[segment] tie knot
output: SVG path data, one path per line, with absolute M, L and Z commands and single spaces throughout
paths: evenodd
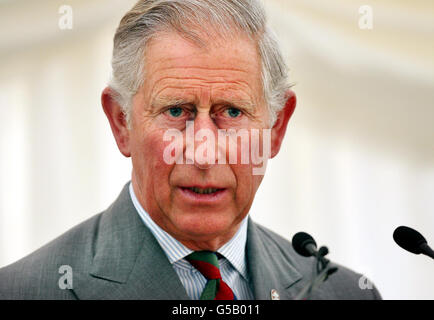
M 209 280 L 212 279 L 221 279 L 221 275 L 219 269 L 218 258 L 215 252 L 209 251 L 196 251 L 187 256 L 186 260 L 196 268 L 203 276 Z

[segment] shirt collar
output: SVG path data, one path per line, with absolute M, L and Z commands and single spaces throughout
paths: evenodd
M 194 251 L 185 246 L 157 225 L 143 208 L 136 197 L 132 183 L 130 183 L 129 188 L 131 199 L 139 215 L 145 224 L 150 230 L 158 242 L 168 258 L 170 263 L 174 264 L 182 260 Z M 247 269 L 245 259 L 245 250 L 247 238 L 247 226 L 248 220 L 246 216 L 243 220 L 236 234 L 226 243 L 216 251 L 226 258 L 239 273 L 247 280 Z

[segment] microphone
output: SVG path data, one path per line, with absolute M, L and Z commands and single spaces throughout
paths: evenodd
M 323 246 L 317 250 L 317 246 L 315 241 L 312 236 L 305 232 L 299 232 L 293 236 L 292 243 L 293 247 L 296 252 L 302 256 L 307 257 L 313 256 L 316 258 L 313 267 L 312 274 L 312 278 L 310 282 L 300 292 L 295 299 L 298 300 L 303 299 L 307 299 L 311 294 L 314 289 L 327 280 L 329 276 L 338 270 L 338 267 L 329 267 L 329 260 L 324 257 L 329 253 L 329 252 L 327 247 Z
M 317 251 L 317 246 L 315 241 L 312 236 L 305 232 L 299 232 L 293 236 L 292 243 L 293 247 L 297 253 L 305 257 L 314 256 L 324 261 L 324 262 L 329 261 L 323 257 L 329 253 L 329 252 L 327 247 L 323 246 Z
M 299 232 L 293 236 L 292 243 L 293 247 L 297 253 L 305 257 L 316 256 L 317 256 L 316 246 L 317 248 L 317 246 L 315 241 L 312 236 L 304 232 Z
M 398 245 L 402 248 L 412 253 L 417 254 L 423 254 L 428 256 L 434 259 L 434 252 L 429 246 L 425 238 L 417 231 L 409 227 L 403 226 L 399 226 L 401 227 L 396 228 L 393 234 L 393 238 Z

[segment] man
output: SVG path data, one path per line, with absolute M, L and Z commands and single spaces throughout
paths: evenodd
M 123 18 L 114 38 L 113 78 L 102 94 L 102 105 L 121 153 L 132 158 L 133 167 L 132 178 L 110 208 L 86 221 L 30 255 L 0 271 L 0 297 L 11 299 L 294 299 L 310 281 L 313 259 L 304 258 L 295 253 L 290 243 L 272 232 L 254 223 L 248 216 L 255 194 L 261 182 L 267 158 L 273 158 L 278 153 L 296 103 L 295 94 L 290 90 L 286 68 L 276 42 L 267 27 L 263 7 L 255 0 L 141 0 Z M 377 290 L 360 290 L 359 275 L 339 265 L 339 271 L 311 294 L 311 299 L 379 299 Z M 254 154 L 263 156 L 262 162 Z

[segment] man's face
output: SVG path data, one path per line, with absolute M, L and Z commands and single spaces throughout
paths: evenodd
M 254 42 L 244 37 L 239 37 L 235 40 L 221 40 L 215 43 L 210 39 L 205 47 L 200 47 L 174 33 L 162 33 L 148 44 L 145 62 L 145 83 L 133 99 L 132 120 L 129 136 L 129 144 L 133 165 L 133 186 L 140 203 L 158 225 L 173 236 L 193 249 L 210 249 L 202 247 L 199 243 L 209 242 L 218 247 L 231 238 L 248 212 L 263 176 L 252 175 L 252 165 L 239 163 L 233 164 L 217 164 L 186 164 L 185 143 L 182 164 L 168 164 L 163 158 L 164 151 L 170 142 L 163 139 L 164 134 L 170 129 L 176 129 L 182 132 L 186 141 L 186 121 L 194 121 L 194 132 L 203 129 L 209 130 L 214 133 L 217 142 L 217 129 L 247 129 L 250 135 L 250 130 L 267 128 L 269 116 L 262 94 L 261 69 L 260 59 Z M 214 189 L 208 194 L 201 194 L 205 189 Z M 228 150 L 219 150 L 224 154 L 228 155 Z M 201 142 L 195 142 L 196 149 Z

